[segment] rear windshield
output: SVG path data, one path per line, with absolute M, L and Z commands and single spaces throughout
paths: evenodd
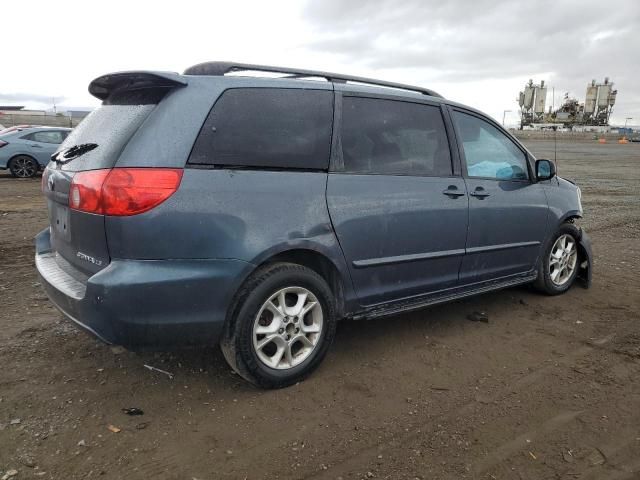
M 82 154 L 68 161 L 63 160 L 62 170 L 71 171 L 79 171 L 106 168 L 112 168 L 115 164 L 119 155 L 129 140 L 168 90 L 155 88 L 148 88 L 130 91 L 116 91 L 109 96 L 100 107 L 92 112 L 74 129 L 60 146 L 57 152 L 63 152 L 72 148 L 85 145 L 96 145 L 89 148 L 82 148 Z
M 309 169 L 327 169 L 329 160 L 333 110 L 333 92 L 324 90 L 259 88 L 239 88 L 228 90 L 218 99 L 205 122 L 195 143 L 189 160 L 189 164 L 212 165 L 223 167 L 284 168 Z

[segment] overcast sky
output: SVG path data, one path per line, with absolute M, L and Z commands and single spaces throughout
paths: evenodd
M 586 83 L 609 76 L 619 91 L 612 123 L 623 123 L 626 116 L 635 118 L 631 123 L 640 125 L 640 1 L 540 0 L 533 2 L 484 0 L 389 0 L 367 1 L 341 0 L 277 1 L 115 1 L 3 1 L 0 37 L 0 104 L 23 104 L 33 108 L 50 108 L 54 98 L 61 107 L 97 106 L 98 102 L 87 93 L 87 84 L 98 75 L 114 71 L 134 69 L 181 71 L 193 64 L 209 60 L 229 60 L 326 70 L 375 77 L 433 88 L 446 97 L 476 107 L 501 120 L 504 110 L 511 110 L 506 123 L 517 122 L 517 95 L 529 78 L 554 86 L 557 106 L 566 91 L 584 102 Z M 552 102 L 550 87 L 547 106 Z

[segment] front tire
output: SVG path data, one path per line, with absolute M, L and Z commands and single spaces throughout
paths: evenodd
M 535 283 L 537 289 L 549 295 L 558 295 L 566 292 L 574 282 L 577 276 L 580 262 L 579 259 L 578 242 L 580 237 L 580 230 L 571 223 L 564 223 L 558 229 L 556 233 L 552 236 L 545 249 L 540 260 L 538 270 L 538 277 Z
M 34 177 L 37 173 L 39 169 L 39 165 L 37 161 L 33 158 L 27 155 L 18 155 L 10 160 L 9 164 L 9 168 L 10 172 L 14 177 L 19 178 L 30 178 Z
M 221 340 L 221 348 L 228 363 L 238 374 L 255 385 L 265 388 L 282 388 L 298 382 L 307 376 L 321 363 L 335 337 L 336 319 L 334 296 L 324 279 L 312 270 L 300 265 L 288 263 L 277 263 L 260 269 L 249 278 L 239 292 Z

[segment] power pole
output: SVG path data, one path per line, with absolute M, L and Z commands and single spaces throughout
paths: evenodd
M 504 128 L 505 125 L 505 121 L 506 113 L 508 113 L 512 111 L 510 110 L 504 110 L 503 113 L 503 117 L 502 124 Z

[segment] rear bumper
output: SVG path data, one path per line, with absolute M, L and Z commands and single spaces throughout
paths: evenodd
M 71 320 L 83 329 L 108 343 L 122 345 L 131 349 L 160 349 L 170 347 L 194 345 L 213 345 L 222 330 L 228 306 L 239 285 L 253 268 L 251 264 L 238 260 L 226 259 L 204 260 L 114 260 L 100 272 L 86 279 L 72 271 L 51 250 L 48 228 L 36 236 L 36 264 L 41 281 L 50 300 Z

